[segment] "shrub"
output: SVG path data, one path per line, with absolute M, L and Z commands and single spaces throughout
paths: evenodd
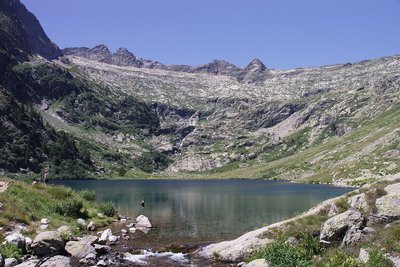
M 83 211 L 83 205 L 82 201 L 75 198 L 68 198 L 54 205 L 54 211 L 59 214 L 65 216 L 77 218 L 84 217 L 88 216 L 87 215 L 85 211 Z
M 392 262 L 384 256 L 382 252 L 376 249 L 372 249 L 369 253 L 369 259 L 365 267 L 392 267 L 394 266 Z
M 323 262 L 321 266 L 326 267 L 357 267 L 359 266 L 357 260 L 351 256 L 347 254 L 340 251 L 337 251 L 333 256 L 328 258 Z
M 5 243 L 0 246 L 0 253 L 3 257 L 4 258 L 14 258 L 18 259 L 21 257 L 22 253 L 21 249 L 18 248 L 17 245 L 16 245 L 12 243 Z
M 113 203 L 111 202 L 103 202 L 99 204 L 99 211 L 103 214 L 109 217 L 112 217 L 116 215 L 116 210 Z
M 92 190 L 84 189 L 86 190 L 79 191 L 79 195 L 84 199 L 88 201 L 95 201 L 96 199 L 96 193 Z

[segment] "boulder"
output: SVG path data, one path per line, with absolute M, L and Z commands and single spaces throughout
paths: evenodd
M 31 246 L 32 249 L 34 254 L 40 257 L 48 255 L 54 253 L 58 253 L 64 250 L 64 241 L 58 231 L 46 231 L 48 232 L 43 232 L 37 235 L 33 241 L 32 245 Z
M 354 209 L 351 209 L 343 213 L 337 215 L 329 219 L 323 224 L 320 235 L 320 239 L 322 242 L 341 241 L 349 229 L 352 228 L 355 230 L 361 229 L 365 223 L 365 219 L 363 215 L 359 211 Z
M 254 260 L 242 266 L 247 267 L 267 267 L 269 266 L 266 260 L 264 259 L 258 259 Z
M 33 260 L 29 260 L 15 266 L 18 267 L 36 267 L 39 262 L 39 260 L 35 259 Z M 41 266 L 43 266 L 42 264 Z
M 375 205 L 376 203 L 377 211 L 377 215 L 381 217 L 385 217 L 389 218 L 389 220 L 400 218 L 400 183 L 396 183 L 398 184 L 393 184 L 385 187 L 385 192 L 386 190 L 387 194 L 377 199 Z
M 367 211 L 369 208 L 368 204 L 366 200 L 366 196 L 365 193 L 360 193 L 362 194 L 355 195 L 349 198 L 348 201 L 348 202 L 352 209 L 353 208 L 358 209 L 362 211 Z
M 66 244 L 65 249 L 74 259 L 80 260 L 85 258 L 90 254 L 96 254 L 96 253 L 95 249 L 88 240 L 83 239 L 79 241 L 70 241 Z
M 46 218 L 42 218 L 41 220 L 41 224 L 44 225 L 45 225 L 49 224 L 49 220 Z
M 87 226 L 87 228 L 86 226 L 87 231 L 95 231 L 96 230 L 96 226 L 94 222 L 91 221 Z
M 102 254 L 102 255 L 107 254 L 111 252 L 111 247 L 104 245 L 95 244 L 94 247 L 97 253 Z
M 151 228 L 152 226 L 149 220 L 146 216 L 142 215 L 140 215 L 136 218 L 136 222 L 135 227 L 138 228 Z
M 103 231 L 98 241 L 100 245 L 101 244 L 105 244 L 107 242 L 108 238 L 108 237 L 112 235 L 112 233 L 111 229 L 107 229 Z
M 4 261 L 4 267 L 13 267 L 18 265 L 18 263 L 17 259 L 13 258 L 6 258 Z
M 11 243 L 15 245 L 19 248 L 21 249 L 25 249 L 26 244 L 26 240 L 24 236 L 18 233 L 14 233 L 7 236 L 6 237 L 4 242 L 7 243 Z
M 40 265 L 40 267 L 72 267 L 72 265 L 70 261 L 70 258 L 65 256 L 58 255 L 50 258 Z
M 31 246 L 33 242 L 31 238 L 27 237 L 25 237 L 25 246 L 26 250 L 30 250 L 31 248 Z
M 87 236 L 85 236 L 78 241 L 88 243 L 91 245 L 93 245 L 98 241 L 98 237 L 97 236 L 89 235 Z

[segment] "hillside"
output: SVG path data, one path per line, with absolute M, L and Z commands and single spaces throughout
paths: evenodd
M 328 182 L 357 185 L 370 182 L 384 175 L 400 172 L 399 119 L 400 55 L 347 64 L 287 70 L 274 70 L 255 58 L 244 68 L 219 60 L 199 66 L 174 65 L 170 66 L 138 57 L 123 47 L 112 53 L 104 44 L 91 48 L 68 48 L 61 50 L 49 40 L 36 18 L 18 0 L 6 0 L 0 6 L 0 42 L 1 130 L 2 134 L 0 172 L 13 173 L 25 172 L 38 175 L 49 165 L 53 178 L 121 178 L 171 177 L 186 178 L 241 178 L 296 179 L 309 182 Z

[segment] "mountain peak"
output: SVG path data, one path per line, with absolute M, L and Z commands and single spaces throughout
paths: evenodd
M 264 71 L 268 69 L 266 67 L 260 59 L 254 59 L 247 65 L 246 69 L 249 70 L 257 70 Z

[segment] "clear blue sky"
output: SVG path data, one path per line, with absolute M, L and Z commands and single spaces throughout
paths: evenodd
M 126 47 L 137 56 L 159 61 L 166 64 L 182 64 L 197 65 L 207 63 L 214 59 L 223 59 L 240 66 L 245 66 L 253 58 L 260 58 L 267 67 L 286 69 L 290 68 L 352 62 L 400 53 L 400 0 L 236 0 L 74 0 L 22 0 L 29 10 L 35 14 L 51 39 L 62 48 L 76 46 L 92 47 L 98 44 L 105 44 L 113 51 L 120 47 Z

